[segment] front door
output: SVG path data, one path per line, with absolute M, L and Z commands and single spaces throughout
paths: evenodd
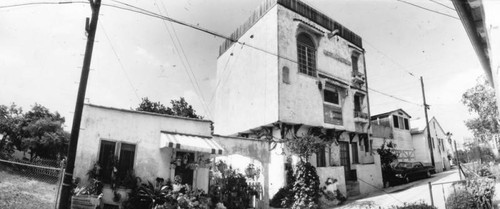
M 189 167 L 189 163 L 192 163 L 194 160 L 194 154 L 196 153 L 177 151 L 177 155 L 181 161 L 175 168 L 175 176 L 177 176 L 181 177 L 181 183 L 183 184 L 187 184 L 191 186 L 193 185 L 193 169 Z
M 345 178 L 346 180 L 350 180 L 350 160 L 349 143 L 347 142 L 339 142 L 340 150 L 340 162 L 343 167 L 344 165 Z

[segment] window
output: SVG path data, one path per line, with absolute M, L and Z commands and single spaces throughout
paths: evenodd
M 357 144 L 356 146 L 356 142 L 352 142 L 354 143 L 351 143 L 352 156 L 353 162 L 352 160 L 352 164 L 359 164 L 358 149 Z
M 393 115 L 393 120 L 394 128 L 397 128 L 406 130 L 410 130 L 409 124 L 409 120 L 406 118 L 401 117 L 399 116 Z
M 315 45 L 312 39 L 309 35 L 305 33 L 302 33 L 298 35 L 297 40 L 297 48 L 298 60 L 299 72 L 302 73 L 306 74 L 310 76 L 316 76 L 316 50 Z
M 355 94 L 354 97 L 354 111 L 359 112 L 361 111 L 361 107 L 363 99 L 363 96 L 358 94 Z
M 316 158 L 317 166 L 315 167 L 326 167 L 326 158 L 325 149 L 323 148 L 319 150 L 316 154 Z
M 358 66 L 359 54 L 355 53 L 354 52 L 351 56 L 351 59 L 353 72 L 358 72 Z
M 335 105 L 340 105 L 340 100 L 338 91 L 334 90 L 326 89 L 324 89 L 324 101 L 328 103 L 337 104 Z
M 127 173 L 133 170 L 134 161 L 135 155 L 135 150 L 136 146 L 132 144 L 128 144 L 126 143 L 109 141 L 105 140 L 101 140 L 101 145 L 99 153 L 99 164 L 102 169 L 102 178 L 104 183 L 110 183 L 113 169 L 113 167 L 116 167 L 118 171 L 117 176 L 118 179 L 122 179 L 126 177 Z
M 369 152 L 370 151 L 369 148 L 370 144 L 369 146 L 369 140 L 367 136 L 364 138 L 364 144 L 365 152 Z
M 435 148 L 435 145 L 434 138 L 431 137 L 432 147 Z
M 394 115 L 393 116 L 393 120 L 394 128 L 399 128 L 398 116 Z
M 282 75 L 283 83 L 289 84 L 290 83 L 289 76 L 289 68 L 287 67 L 283 67 Z
M 411 129 L 409 127 L 409 120 L 406 118 L 404 118 L 404 122 L 405 128 L 407 130 Z

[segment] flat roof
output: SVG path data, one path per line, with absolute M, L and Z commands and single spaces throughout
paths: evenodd
M 339 36 L 345 39 L 360 48 L 362 48 L 362 41 L 361 37 L 339 23 L 335 21 L 329 17 L 303 2 L 299 0 L 265 0 L 244 24 L 239 27 L 236 31 L 232 33 L 229 40 L 225 40 L 223 44 L 219 47 L 219 56 L 223 54 L 240 38 L 254 25 L 271 9 L 278 4 L 288 9 L 331 31 L 338 30 Z

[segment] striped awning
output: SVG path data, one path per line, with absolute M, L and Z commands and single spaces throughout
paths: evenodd
M 166 133 L 162 132 L 160 142 L 160 148 L 170 147 L 171 148 L 191 151 L 202 152 L 213 154 L 223 154 L 223 148 L 216 142 L 212 138 L 208 137 L 196 136 L 177 134 L 171 133 Z

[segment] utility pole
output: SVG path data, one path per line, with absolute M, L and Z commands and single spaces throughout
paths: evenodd
M 429 123 L 427 111 L 429 108 L 430 107 L 426 104 L 426 100 L 424 86 L 423 77 L 421 76 L 420 78 L 422 91 L 423 99 L 423 103 L 424 107 L 425 117 L 427 129 L 427 136 L 429 147 L 431 159 L 432 166 L 435 167 L 435 163 L 433 151 L 432 142 Z
M 67 158 L 67 162 L 63 179 L 63 183 L 59 205 L 59 209 L 66 209 L 70 207 L 70 201 L 73 179 L 74 166 L 78 141 L 85 96 L 91 61 L 94 42 L 97 26 L 99 12 L 101 4 L 101 0 L 89 0 L 92 12 L 92 16 L 89 25 L 89 18 L 86 19 L 85 29 L 87 33 L 87 40 L 81 76 L 79 86 L 72 127 Z
M 460 160 L 458 154 L 458 152 L 457 148 L 456 141 L 454 141 L 455 153 L 456 156 L 455 156 L 457 164 L 458 164 L 458 169 L 460 180 L 462 180 L 462 169 L 460 164 Z

